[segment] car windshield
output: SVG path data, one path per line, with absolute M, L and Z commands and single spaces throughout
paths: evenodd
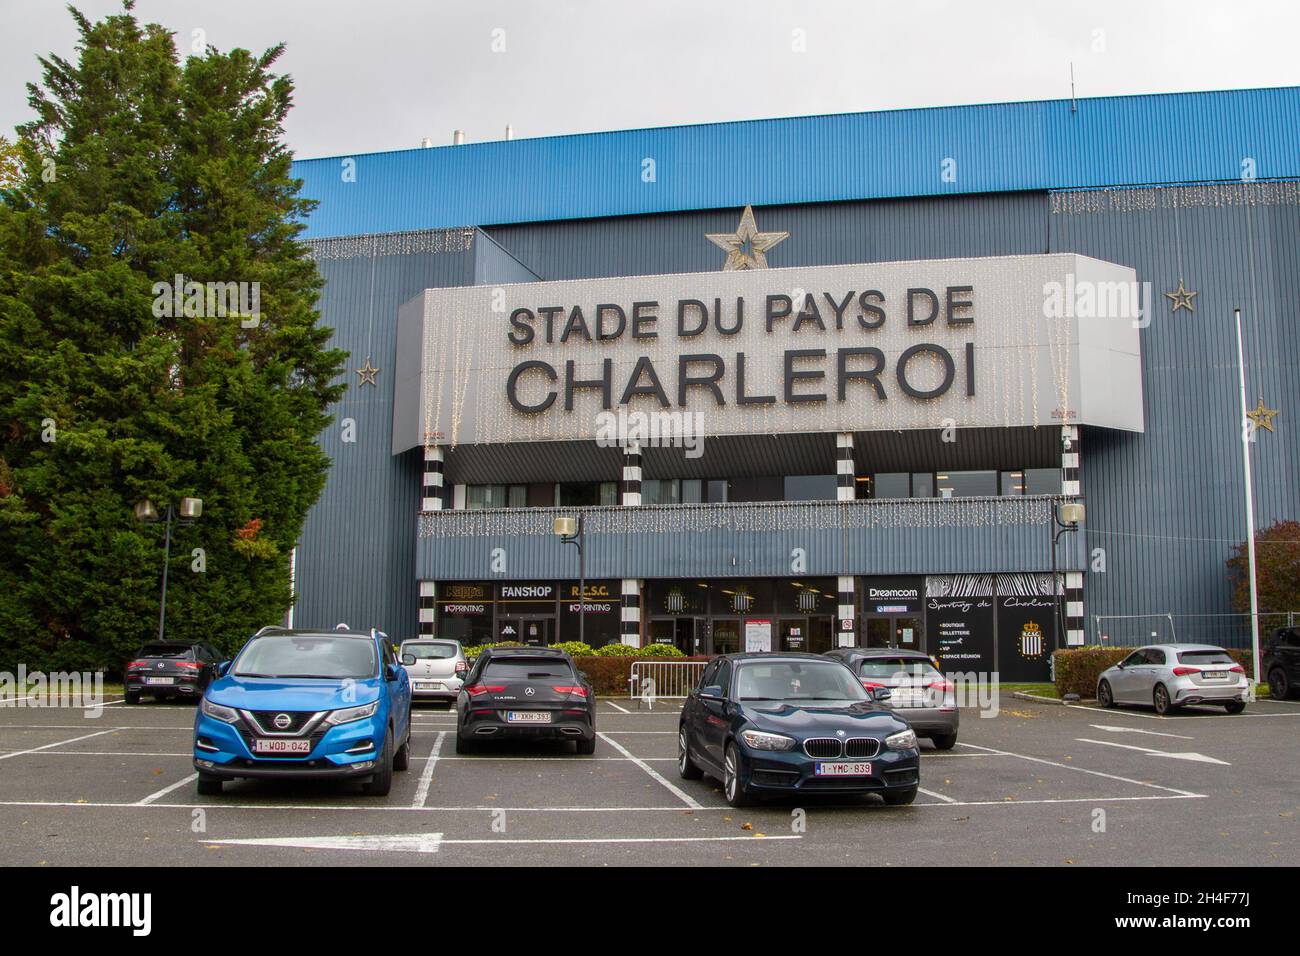
M 910 657 L 883 657 L 864 659 L 861 663 L 859 674 L 864 677 L 884 678 L 897 676 L 926 677 L 939 676 L 939 672 L 929 660 Z
M 161 644 L 151 644 L 143 647 L 136 657 L 180 659 L 189 659 L 192 655 L 191 647 L 181 646 Z
M 1223 664 L 1230 665 L 1236 662 L 1225 651 L 1212 650 L 1196 650 L 1179 652 L 1179 663 L 1194 665 L 1212 665 Z
M 555 658 L 527 658 L 513 657 L 500 660 L 489 660 L 482 675 L 484 679 L 524 680 L 546 678 L 573 678 L 573 673 L 566 660 Z
M 798 661 L 779 662 L 746 662 L 738 668 L 736 696 L 741 700 L 792 701 L 823 700 L 867 700 L 867 695 L 861 684 L 845 666 L 836 662 Z
M 441 643 L 437 644 L 412 644 L 402 645 L 402 655 L 411 655 L 418 660 L 425 659 L 449 659 L 457 656 L 457 648 L 455 644 Z
M 254 639 L 240 655 L 231 671 L 235 676 L 289 678 L 361 679 L 375 676 L 377 668 L 375 647 L 372 641 L 363 638 L 316 635 L 306 636 L 291 636 L 278 635 Z

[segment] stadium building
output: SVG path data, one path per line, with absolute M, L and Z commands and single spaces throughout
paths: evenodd
M 581 616 L 588 644 L 670 642 L 691 653 L 893 645 L 927 650 L 952 670 L 999 671 L 1006 680 L 1042 679 L 1051 648 L 1118 639 L 1116 615 L 1228 613 L 1227 560 L 1246 535 L 1235 308 L 1242 311 L 1256 521 L 1261 528 L 1298 510 L 1300 88 L 1017 103 L 826 116 L 491 142 L 297 161 L 306 196 L 320 201 L 305 233 L 326 281 L 320 308 L 337 346 L 350 351 L 348 391 L 320 440 L 334 464 L 295 553 L 295 625 L 374 624 L 399 637 L 438 633 L 471 643 L 507 639 L 544 643 L 576 639 Z M 577 551 L 552 533 L 556 516 L 582 517 L 583 590 Z M 1061 529 L 1062 505 L 1083 502 L 1087 515 L 1077 528 Z

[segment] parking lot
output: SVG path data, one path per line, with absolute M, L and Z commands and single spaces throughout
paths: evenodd
M 1295 759 L 1300 703 L 1261 701 L 1238 717 L 1205 707 L 1162 718 L 1149 711 L 1041 704 L 1003 696 L 996 718 L 964 711 L 958 747 L 942 754 L 923 743 L 922 792 L 911 807 L 887 808 L 875 798 L 786 801 L 739 811 L 727 807 L 716 780 L 682 781 L 675 767 L 676 706 L 662 702 L 651 712 L 625 700 L 599 701 L 596 755 L 576 756 L 566 746 L 497 750 L 460 758 L 454 754 L 454 714 L 437 708 L 416 709 L 411 770 L 397 775 L 388 798 L 364 798 L 352 783 L 229 782 L 221 797 L 196 797 L 190 753 L 193 704 L 110 704 L 93 720 L 79 710 L 0 708 L 0 862 L 11 865 L 196 865 L 249 864 L 480 865 L 634 864 L 657 865 L 946 864 L 1293 864 L 1300 849 L 1300 776 Z

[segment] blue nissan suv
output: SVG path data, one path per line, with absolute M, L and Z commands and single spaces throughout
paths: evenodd
M 341 778 L 362 780 L 364 793 L 382 797 L 390 792 L 393 772 L 409 769 L 411 690 L 407 672 L 395 659 L 388 637 L 377 630 L 318 632 L 269 627 L 260 630 L 207 688 L 195 718 L 194 761 L 199 795 L 220 794 L 224 780 L 242 778 Z

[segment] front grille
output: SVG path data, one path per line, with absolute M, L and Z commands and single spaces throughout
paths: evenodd
M 845 756 L 852 758 L 873 758 L 880 752 L 880 741 L 874 738 L 851 738 L 845 744 Z
M 841 756 L 842 750 L 842 742 L 835 738 L 810 738 L 804 741 L 803 748 L 807 755 L 814 758 L 835 758 Z
M 267 735 L 299 735 L 305 725 L 319 712 L 268 711 L 248 711 L 256 721 L 254 730 Z M 275 723 L 275 718 L 282 714 L 290 717 L 290 724 L 285 728 L 278 727 Z
M 248 727 L 245 721 L 241 720 L 237 726 L 239 732 L 250 752 L 254 752 L 254 741 L 259 738 L 267 739 L 268 735 L 259 733 Z M 310 753 L 314 752 L 317 746 L 328 730 L 328 726 L 320 723 L 307 738 L 310 742 Z M 306 758 L 305 757 L 291 758 L 285 759 L 301 761 Z

